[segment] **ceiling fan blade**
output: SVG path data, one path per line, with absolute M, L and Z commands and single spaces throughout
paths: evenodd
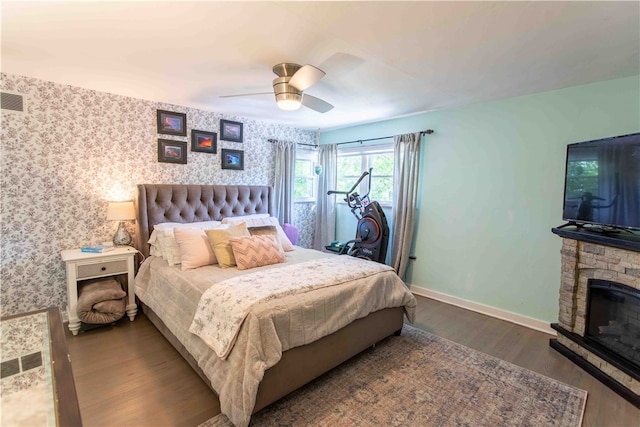
M 266 95 L 268 94 L 273 95 L 273 91 L 268 92 L 252 93 L 243 94 L 225 95 L 221 95 L 218 97 L 223 98 L 240 97 L 247 96 L 262 95 Z
M 325 76 L 325 72 L 311 65 L 304 65 L 297 71 L 293 75 L 289 81 L 289 84 L 300 91 L 303 91 L 310 87 L 316 83 Z
M 304 94 L 301 103 L 306 107 L 321 113 L 325 113 L 329 111 L 335 107 L 327 102 L 319 98 L 306 94 Z

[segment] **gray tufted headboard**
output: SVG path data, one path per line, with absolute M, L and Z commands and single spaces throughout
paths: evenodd
M 193 222 L 216 220 L 221 220 L 226 217 L 240 216 L 261 213 L 268 213 L 273 215 L 273 189 L 268 186 L 228 185 L 194 185 L 172 184 L 139 184 L 137 188 L 136 206 L 137 212 L 137 247 L 145 257 L 149 256 L 149 248 L 148 240 L 155 224 L 166 222 L 188 223 Z

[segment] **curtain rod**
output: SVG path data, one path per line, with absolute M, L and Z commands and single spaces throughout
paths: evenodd
M 349 141 L 337 143 L 334 145 L 340 145 L 352 143 L 363 143 L 361 142 L 380 140 L 392 138 L 396 135 L 392 135 L 392 136 L 381 137 L 373 138 L 358 140 Z M 422 131 L 421 130 L 420 134 L 430 134 L 434 133 L 434 131 L 430 129 Z
M 319 147 L 317 146 L 319 145 L 303 143 L 296 142 L 297 145 L 308 146 L 315 148 Z M 275 143 L 279 141 L 278 139 L 267 139 L 267 141 L 271 143 Z
M 396 135 L 381 137 L 365 139 L 349 141 L 337 143 L 334 145 L 340 145 L 352 143 L 359 143 L 392 138 Z M 309 144 L 296 142 L 296 144 L 300 145 L 313 147 L 318 149 L 318 145 L 314 144 Z M 431 129 L 426 129 L 428 130 L 420 131 L 420 134 L 432 134 L 435 132 Z M 278 141 L 277 139 L 268 139 L 267 142 L 274 143 Z

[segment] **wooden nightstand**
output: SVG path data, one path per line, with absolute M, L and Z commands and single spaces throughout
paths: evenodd
M 135 302 L 134 281 L 135 270 L 134 263 L 137 250 L 128 246 L 117 247 L 110 251 L 102 253 L 93 253 L 83 252 L 79 249 L 65 250 L 61 252 L 62 259 L 66 264 L 67 282 L 69 330 L 76 336 L 81 326 L 77 311 L 78 289 L 78 281 L 103 277 L 115 276 L 123 274 L 127 274 L 127 299 L 126 312 L 132 322 L 137 314 L 137 306 Z

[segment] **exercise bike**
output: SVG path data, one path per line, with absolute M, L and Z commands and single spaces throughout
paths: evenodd
M 346 191 L 331 190 L 327 192 L 328 195 L 337 194 L 345 194 L 344 200 L 350 208 L 353 215 L 358 220 L 355 239 L 351 240 L 340 246 L 338 253 L 341 255 L 345 254 L 381 263 L 385 263 L 389 236 L 389 229 L 386 217 L 380 205 L 377 201 L 370 201 L 369 196 L 371 189 L 372 167 L 369 170 L 364 172 L 350 190 Z M 368 191 L 364 196 L 360 196 L 355 190 L 362 181 L 367 175 L 369 177 L 368 182 Z

